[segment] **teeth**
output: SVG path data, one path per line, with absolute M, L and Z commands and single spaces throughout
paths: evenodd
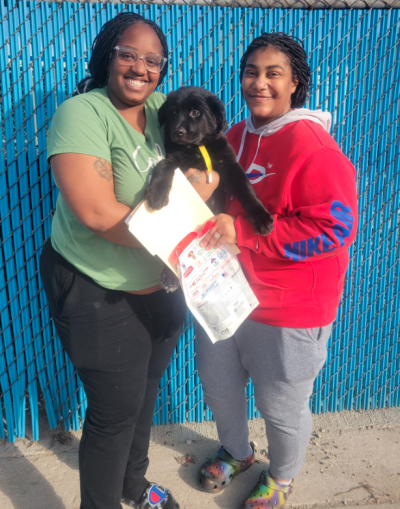
M 145 82 L 136 80 L 128 79 L 128 82 L 132 85 L 136 87 L 141 86 L 143 86 Z

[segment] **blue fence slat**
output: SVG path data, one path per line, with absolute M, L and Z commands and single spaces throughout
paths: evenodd
M 341 26 L 340 19 L 341 12 L 338 10 L 334 10 L 331 14 L 331 21 L 333 28 L 330 34 L 330 53 L 328 57 L 329 76 L 328 89 L 328 99 L 326 107 L 326 110 L 333 112 L 332 118 L 334 127 L 338 121 L 336 109 L 335 107 L 338 102 L 337 97 L 337 89 L 338 73 L 340 68 L 338 65 L 339 59 L 340 43 L 341 35 L 340 30 Z
M 8 372 L 5 353 L 6 343 L 3 337 L 4 333 L 0 335 L 0 385 L 3 396 L 3 402 L 4 406 L 7 425 L 9 429 L 9 441 L 15 441 L 13 410 Z M 8 32 L 6 24 L 7 9 L 3 2 L 0 6 L 1 19 L 0 22 L 0 64 L 1 86 L 1 92 L 3 95 L 5 88 L 6 75 L 8 72 L 8 47 L 6 44 L 6 39 Z M 1 221 L 0 226 L 2 236 L 3 236 L 2 225 L 2 221 L 8 214 L 9 205 L 8 207 L 7 183 L 5 165 L 5 150 L 3 136 L 0 140 L 0 217 Z M 0 322 L 2 332 L 8 327 L 9 319 L 8 300 L 6 290 L 6 280 L 4 268 L 3 246 L 0 247 Z M 4 113 L 2 108 L 0 108 L 0 121 L 2 126 L 4 122 Z M 0 430 L 1 438 L 4 438 L 4 424 Z
M 211 88 L 212 92 L 219 96 L 221 99 L 221 88 L 222 84 L 221 73 L 221 67 L 222 63 L 221 52 L 222 49 L 221 44 L 221 16 L 222 12 L 221 7 L 217 6 L 212 9 L 211 13 L 212 25 L 213 28 L 211 32 L 212 42 L 212 51 L 211 55 L 212 65 L 212 75 Z
M 321 22 L 322 39 L 320 43 L 320 54 L 318 67 L 319 73 L 319 79 L 320 81 L 318 89 L 319 93 L 318 106 L 324 110 L 327 110 L 328 104 L 327 105 L 328 91 L 328 83 L 330 75 L 329 62 L 329 57 L 331 53 L 330 48 L 330 43 L 331 35 L 330 28 L 332 25 L 332 20 L 333 12 L 329 12 L 324 15 Z
M 75 46 L 76 75 L 77 84 L 86 76 L 85 65 L 85 19 L 84 10 L 85 4 L 79 6 L 76 11 L 74 19 L 74 31 L 76 35 Z M 120 4 L 119 7 L 123 7 Z
M 25 301 L 22 315 L 23 339 L 27 368 L 29 403 L 31 415 L 32 433 L 33 440 L 38 440 L 39 436 L 38 421 L 38 396 L 33 344 L 33 337 L 38 320 L 36 274 L 36 265 L 34 239 L 32 235 L 32 213 L 30 201 L 31 180 L 30 161 L 29 152 L 34 151 L 33 140 L 34 135 L 33 108 L 31 95 L 32 83 L 30 68 L 30 50 L 28 42 L 30 37 L 30 28 L 27 21 L 28 13 L 28 6 L 23 0 L 20 11 L 21 38 L 22 58 L 22 73 L 24 116 L 21 131 L 25 124 L 26 133 L 26 140 L 29 144 L 27 157 L 25 151 L 22 152 L 23 160 L 19 163 L 20 185 L 20 193 L 22 197 L 21 209 L 24 217 L 23 222 L 23 239 L 26 268 L 27 288 L 24 292 Z M 25 138 L 21 149 L 25 149 Z
M 186 366 L 186 387 L 187 409 L 187 418 L 188 422 L 195 422 L 196 418 L 195 413 L 196 402 L 195 393 L 196 388 L 195 379 L 195 351 L 193 338 L 195 334 L 194 325 L 194 317 L 187 311 L 186 323 L 188 324 L 185 332 Z
M 54 80 L 52 70 L 52 50 L 51 46 L 52 36 L 52 13 L 49 4 L 41 2 L 38 10 L 40 15 L 40 23 L 43 27 L 40 53 L 38 60 L 40 67 L 40 87 L 36 88 L 39 105 L 37 115 L 39 159 L 40 179 L 42 196 L 44 196 L 42 208 L 45 239 L 50 236 L 51 226 L 51 212 L 53 207 L 52 178 L 48 170 L 46 158 L 46 143 L 47 123 L 54 113 L 55 109 L 55 100 L 53 92 L 54 86 Z M 66 378 L 64 373 L 65 367 L 60 365 L 58 352 L 60 347 L 54 331 L 50 329 L 46 334 L 45 358 L 50 386 L 52 393 L 55 412 L 65 419 L 68 414 L 66 407 L 65 389 L 64 384 Z M 67 22 L 63 16 L 63 27 L 65 28 Z M 64 3 L 60 10 L 64 12 Z
M 33 232 L 33 246 L 29 237 L 25 243 L 32 251 L 27 263 L 27 270 L 30 307 L 30 314 L 32 318 L 31 329 L 33 343 L 27 349 L 27 359 L 32 370 L 38 372 L 38 377 L 44 400 L 50 427 L 54 428 L 58 424 L 52 407 L 50 395 L 44 370 L 41 335 L 40 310 L 40 304 L 38 294 L 39 288 L 37 280 L 38 253 L 43 245 L 42 220 L 40 206 L 40 194 L 35 136 L 34 102 L 32 93 L 33 81 L 32 73 L 27 66 L 27 71 L 24 80 L 24 102 L 26 122 L 26 135 L 28 143 L 27 157 L 29 168 L 30 199 L 32 204 L 31 217 Z M 32 34 L 31 25 L 25 22 L 26 34 L 25 39 L 28 40 Z M 34 438 L 38 433 L 38 423 L 32 423 Z M 26 4 L 26 12 L 30 11 L 29 4 Z M 30 60 L 30 50 L 25 58 Z M 29 348 L 33 348 L 32 354 Z
M 0 404 L 0 439 L 5 439 L 5 430 L 4 426 L 3 417 L 2 407 Z M 0 362 L 0 370 L 1 368 L 1 360 Z
M 11 220 L 13 231 L 13 264 L 9 263 L 9 267 L 14 266 L 14 275 L 8 274 L 10 286 L 10 275 L 13 279 L 13 287 L 18 291 L 10 301 L 12 329 L 14 340 L 14 347 L 17 369 L 17 383 L 19 397 L 18 401 L 14 401 L 14 407 L 17 413 L 16 422 L 16 431 L 17 437 L 23 437 L 25 428 L 25 398 L 24 394 L 26 381 L 25 368 L 24 349 L 22 333 L 23 328 L 22 315 L 26 316 L 26 281 L 24 267 L 23 239 L 21 205 L 21 199 L 20 186 L 24 196 L 28 194 L 28 188 L 26 181 L 26 161 L 24 152 L 23 111 L 20 61 L 18 57 L 20 42 L 19 33 L 16 29 L 19 24 L 18 10 L 14 8 L 8 17 L 10 38 L 11 77 L 14 108 L 13 109 L 13 122 L 15 131 L 8 130 L 16 149 L 16 163 L 11 165 L 13 172 L 9 171 L 9 189 Z M 13 2 L 10 7 L 16 7 Z
M 181 85 L 180 74 L 178 71 L 180 63 L 179 55 L 180 51 L 180 37 L 178 21 L 180 13 L 179 6 L 175 5 L 171 7 L 170 15 L 171 17 L 171 47 L 172 51 L 171 62 L 171 68 L 174 70 L 172 74 L 172 90 L 178 89 Z
M 181 66 L 182 84 L 190 84 L 191 70 L 191 55 L 190 57 L 191 45 L 190 20 L 190 8 L 185 8 L 182 17 L 182 34 L 187 34 L 182 37 L 181 46 Z
M 15 441 L 13 406 L 11 394 L 9 371 L 7 363 L 6 349 L 9 343 L 8 337 L 6 339 L 4 333 L 0 335 L 0 381 L 7 425 L 8 440 L 11 442 Z M 9 329 L 9 320 L 7 302 L 7 296 L 5 288 L 5 283 L 4 270 L 0 269 L 0 304 L 1 308 L 0 317 L 0 325 L 2 330 Z M 3 261 L 2 250 L 0 250 L 0 261 L 3 267 Z M 2 430 L 2 438 L 4 438 L 4 431 Z M 3 205 L 0 202 L 0 207 Z M 0 178 L 0 184 L 2 179 Z
M 382 57 L 380 49 L 386 42 L 385 35 L 387 28 L 387 16 L 380 17 L 380 11 L 373 11 L 371 17 L 371 26 L 368 43 L 368 53 L 366 57 L 367 75 L 365 80 L 364 103 L 369 113 L 368 118 L 371 135 L 366 143 L 369 147 L 369 169 L 373 165 L 377 178 L 373 194 L 374 206 L 374 211 L 371 260 L 370 273 L 370 279 L 371 287 L 369 291 L 369 318 L 372 335 L 371 372 L 371 395 L 368 402 L 372 409 L 376 408 L 379 377 L 379 363 L 381 355 L 382 331 L 381 314 L 378 308 L 379 302 L 377 301 L 379 248 L 381 243 L 380 234 L 381 201 L 379 195 L 377 144 L 379 139 L 378 118 L 378 112 L 381 107 L 380 101 L 381 91 L 381 79 L 374 83 L 374 75 L 371 71 L 370 66 L 376 66 L 377 74 L 382 68 Z M 362 153 L 368 152 L 368 148 L 362 145 Z M 361 144 L 365 144 L 366 136 Z M 379 40 L 378 45 L 375 43 Z M 363 120 L 363 128 L 365 124 Z
M 329 346 L 327 362 L 315 381 L 311 407 L 314 413 L 400 405 L 400 358 L 399 335 L 400 309 L 400 252 L 399 247 L 400 153 L 400 68 L 398 44 L 400 33 L 400 10 L 396 9 L 270 9 L 188 5 L 55 3 L 7 0 L 0 5 L 0 84 L 2 96 L 0 115 L 3 136 L 0 142 L 0 197 L 0 318 L 1 322 L 0 355 L 1 415 L 5 417 L 8 440 L 23 435 L 25 428 L 25 389 L 28 389 L 34 439 L 38 437 L 38 380 L 51 428 L 62 418 L 65 428 L 78 429 L 85 417 L 86 398 L 81 382 L 55 334 L 38 273 L 40 251 L 50 232 L 52 211 L 58 195 L 46 161 L 46 134 L 55 110 L 75 89 L 76 85 L 85 75 L 93 41 L 104 22 L 124 10 L 141 13 L 148 19 L 156 20 L 166 34 L 171 53 L 167 76 L 161 88 L 165 93 L 184 84 L 203 86 L 219 94 L 226 106 L 227 120 L 231 124 L 247 117 L 248 112 L 240 92 L 239 73 L 240 59 L 246 46 L 263 31 L 284 31 L 302 39 L 309 58 L 314 85 L 307 106 L 331 111 L 333 115 L 333 136 L 356 167 L 359 198 L 359 231 L 350 252 L 351 259 L 340 306 Z M 195 359 L 195 326 L 189 313 L 185 326 L 170 365 L 161 382 L 154 419 L 155 424 L 212 420 L 212 414 L 205 403 Z M 259 417 L 251 381 L 247 389 L 249 418 Z M 6 431 L 0 422 L 0 438 Z
M 5 439 L 5 433 L 2 408 L 4 403 L 4 413 L 8 428 L 10 431 L 8 435 L 10 441 L 15 441 L 13 412 L 10 388 L 5 355 L 5 345 L 1 334 L 0 337 L 0 387 L 2 392 L 3 402 L 0 398 L 0 438 Z M 8 207 L 8 198 L 5 191 L 7 188 L 3 139 L 0 139 L 0 217 L 1 219 L 7 215 Z M 8 301 L 5 287 L 6 283 L 3 265 L 4 265 L 2 251 L 2 247 L 0 247 L 0 325 L 3 330 L 3 323 L 8 323 Z M 3 80 L 3 76 L 7 71 L 7 47 L 4 39 L 5 35 L 3 26 L 6 22 L 6 15 L 7 11 L 6 6 L 2 3 L 0 7 L 1 18 L 0 23 L 0 69 L 1 81 Z M 0 107 L 0 123 L 3 124 L 3 113 Z
M 336 99 L 336 113 L 334 123 L 334 129 L 333 134 L 338 144 L 341 144 L 343 139 L 345 91 L 347 71 L 347 62 L 349 35 L 348 36 L 350 18 L 343 10 L 338 11 L 339 20 L 338 33 L 335 37 L 337 39 L 338 49 L 337 57 L 338 71 L 338 79 Z M 331 107 L 329 104 L 328 111 L 331 111 Z
M 357 167 L 357 162 L 352 158 L 353 122 L 353 111 L 355 96 L 356 68 L 358 34 L 357 33 L 358 19 L 360 15 L 360 11 L 354 10 L 345 16 L 350 16 L 350 30 L 348 46 L 347 69 L 347 81 L 345 100 L 345 116 L 344 131 L 343 150 L 346 156 L 350 158 Z
M 195 392 L 196 408 L 196 422 L 203 422 L 205 418 L 205 406 L 202 386 L 198 375 L 197 364 L 197 360 L 196 357 L 194 362 L 195 368 L 195 384 L 196 388 Z M 196 331 L 196 326 L 195 329 Z
M 388 212 L 391 218 L 390 222 L 388 242 L 388 265 L 387 280 L 386 301 L 393 304 L 386 316 L 390 334 L 388 360 L 388 396 L 387 403 L 389 407 L 399 405 L 399 391 L 395 388 L 398 381 L 399 358 L 400 354 L 399 343 L 399 297 L 392 298 L 397 294 L 399 286 L 400 265 L 399 261 L 400 253 L 398 244 L 396 248 L 396 228 L 398 221 L 400 178 L 399 163 L 399 144 L 400 126 L 398 113 L 399 106 L 395 99 L 400 92 L 400 63 L 395 64 L 395 54 L 398 44 L 400 12 L 391 12 L 392 23 L 389 34 L 390 48 L 387 59 L 391 70 L 386 77 L 390 89 L 389 101 L 389 121 L 387 171 L 394 176 L 391 188 L 387 187 L 387 191 L 391 191 L 393 197 L 390 204 L 388 195 Z
M 231 100 L 232 96 L 231 92 L 232 82 L 232 69 L 231 52 L 232 44 L 231 33 L 232 13 L 232 9 L 225 8 L 221 9 L 222 15 L 222 75 L 221 77 L 222 93 L 220 97 L 226 107 L 226 117 L 229 125 L 231 121 Z
M 37 176 L 34 175 L 34 168 L 31 174 L 33 179 L 37 178 L 39 186 L 40 205 L 37 209 L 37 235 L 35 241 L 43 243 L 45 239 L 49 237 L 51 227 L 50 220 L 51 204 L 49 178 L 45 154 L 46 142 L 46 126 L 44 110 L 43 73 L 41 54 L 43 45 L 40 29 L 43 25 L 42 21 L 41 4 L 36 2 L 27 2 L 30 9 L 30 28 L 32 36 L 31 40 L 33 91 L 32 96 L 35 112 L 35 143 L 37 152 L 35 156 L 37 167 Z M 52 352 L 51 334 L 49 322 L 50 318 L 43 290 L 39 294 L 39 306 L 42 310 L 41 317 L 41 322 L 42 333 L 35 336 L 34 343 L 36 362 L 41 388 L 45 397 L 51 399 L 53 403 L 53 409 L 48 409 L 48 415 L 54 414 L 55 419 L 60 417 L 57 411 L 58 405 L 57 385 L 55 378 L 55 370 Z M 46 401 L 46 410 L 48 405 Z
M 242 99 L 240 91 L 240 78 L 239 74 L 240 64 L 240 60 L 242 55 L 241 48 L 241 24 L 240 26 L 241 13 L 241 9 L 234 9 L 232 15 L 232 23 L 233 27 L 232 32 L 232 75 L 231 94 L 232 98 L 230 118 L 232 123 L 236 123 L 240 118 L 242 103 Z
M 179 338 L 176 350 L 177 350 L 176 363 L 176 373 L 175 375 L 177 379 L 177 404 L 178 408 L 177 417 L 177 422 L 182 423 L 186 422 L 186 410 L 185 406 L 186 396 L 186 373 L 185 366 L 186 362 L 185 355 L 185 335 L 186 334 L 182 333 Z
M 167 6 L 160 6 L 160 12 L 161 12 L 159 25 L 160 24 L 161 28 L 166 36 L 167 43 L 169 48 L 171 48 L 171 34 L 169 30 L 171 25 L 169 20 L 171 7 Z M 169 93 L 171 90 L 171 58 L 169 58 L 168 65 L 168 71 L 165 78 L 164 82 L 162 86 L 162 93 Z
M 202 24 L 202 86 L 208 90 L 211 90 L 211 47 L 212 49 L 211 30 L 209 33 L 205 26 L 212 27 L 212 22 L 211 18 L 212 14 L 212 9 L 208 7 L 201 6 Z
M 91 57 L 92 49 L 92 45 L 96 35 L 96 30 L 95 13 L 92 4 L 86 3 L 84 7 L 84 21 L 86 29 L 85 30 L 85 35 L 86 57 L 86 61 L 89 62 Z
M 16 94 L 17 119 L 21 114 L 19 85 L 15 85 L 15 76 L 18 71 L 17 46 L 14 21 L 17 14 L 15 3 L 11 3 L 7 18 L 8 22 L 2 24 L 3 34 L 1 42 L 6 52 L 2 59 L 2 75 L 1 86 L 3 110 L 5 151 L 7 163 L 8 199 L 3 201 L 2 205 L 1 230 L 3 241 L 3 252 L 7 291 L 11 297 L 8 303 L 8 323 L 2 324 L 3 330 L 3 341 L 6 348 L 5 355 L 13 400 L 14 425 L 17 437 L 22 436 L 23 414 L 25 409 L 23 365 L 21 331 L 21 324 L 19 315 L 17 278 L 16 277 L 17 270 L 21 265 L 21 252 L 17 251 L 21 245 L 21 237 L 20 218 L 18 206 L 19 201 L 17 183 L 18 173 L 16 157 L 14 115 L 14 110 L 12 102 L 12 92 Z M 10 55 L 11 73 L 3 66 L 9 64 L 8 55 Z
M 320 50 L 319 45 L 321 38 L 321 23 L 322 12 L 313 10 L 311 14 L 310 40 L 309 45 L 309 62 L 311 70 L 311 76 L 313 87 L 310 94 L 310 98 L 308 102 L 308 107 L 312 109 L 317 109 L 320 102 L 318 99 L 316 91 L 320 82 L 318 70 L 319 60 L 319 52 Z
M 256 408 L 255 405 L 254 390 L 254 386 L 252 380 L 250 380 L 246 388 L 247 404 L 247 414 L 249 419 L 254 419 L 255 415 Z
M 380 33 L 377 51 L 377 70 L 374 81 L 376 107 L 373 113 L 373 130 L 377 130 L 378 141 L 377 162 L 378 183 L 376 201 L 381 213 L 376 215 L 374 225 L 374 248 L 376 250 L 377 296 L 377 314 L 375 320 L 375 328 L 378 332 L 375 339 L 374 371 L 372 407 L 377 408 L 382 406 L 382 401 L 386 399 L 387 374 L 389 341 L 387 336 L 388 332 L 385 326 L 386 316 L 386 305 L 385 301 L 386 285 L 386 264 L 388 248 L 387 237 L 388 233 L 389 209 L 386 202 L 384 188 L 392 179 L 391 172 L 386 172 L 387 156 L 386 152 L 388 123 L 388 83 L 383 80 L 384 73 L 389 71 L 391 62 L 386 56 L 390 50 L 391 42 L 389 36 L 390 13 L 385 13 L 381 16 L 379 29 Z
M 28 14 L 32 15 L 32 5 L 28 2 L 21 2 L 21 13 L 24 20 L 21 43 L 23 47 L 23 67 L 26 71 L 23 77 L 23 87 L 27 148 L 27 155 L 29 186 L 29 196 L 31 207 L 28 227 L 24 234 L 25 249 L 27 261 L 27 271 L 30 315 L 31 323 L 29 333 L 24 339 L 26 350 L 25 354 L 28 366 L 28 381 L 33 380 L 29 387 L 33 439 L 38 440 L 38 432 L 36 372 L 45 402 L 45 406 L 50 427 L 54 428 L 58 424 L 54 413 L 45 375 L 43 371 L 44 368 L 41 337 L 40 306 L 38 294 L 39 289 L 37 279 L 38 253 L 43 243 L 43 238 L 41 225 L 42 221 L 40 207 L 40 193 L 38 177 L 37 155 L 35 138 L 36 136 L 34 106 L 34 98 L 31 92 L 33 87 L 33 79 L 31 67 L 32 53 L 32 47 L 28 43 L 31 39 L 32 34 L 31 25 L 28 21 Z M 29 232 L 29 228 L 33 228 L 33 234 Z M 34 347 L 39 344 L 38 348 Z
M 167 369 L 168 373 L 168 391 L 169 395 L 168 399 L 169 413 L 169 420 L 171 424 L 179 423 L 177 412 L 178 403 L 177 390 L 178 389 L 177 382 L 177 365 L 176 358 L 177 354 L 176 349 L 174 354 Z
M 253 38 L 258 37 L 261 33 L 262 25 L 262 21 L 263 11 L 258 9 L 254 10 L 253 8 L 251 15 L 252 15 L 252 36 Z
M 194 86 L 201 86 L 201 68 L 202 64 L 201 57 L 201 47 L 200 43 L 201 37 L 201 14 L 199 6 L 196 5 L 191 8 L 191 19 L 193 28 L 192 31 L 192 43 L 191 47 L 192 57 L 192 61 L 191 84 Z

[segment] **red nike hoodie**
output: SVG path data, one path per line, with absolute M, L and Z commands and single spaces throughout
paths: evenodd
M 237 244 L 241 252 L 239 259 L 248 280 L 260 304 L 249 318 L 255 321 L 282 327 L 304 328 L 319 327 L 330 324 L 335 318 L 343 289 L 345 276 L 349 261 L 348 249 L 355 237 L 357 229 L 357 200 L 354 168 L 333 139 L 322 126 L 309 120 L 302 119 L 288 124 L 270 136 L 262 136 L 249 132 L 244 133 L 245 121 L 238 123 L 228 131 L 227 136 L 236 153 L 241 152 L 239 161 L 244 169 L 257 195 L 274 218 L 274 231 L 269 235 L 263 236 L 255 234 L 238 201 L 234 197 L 229 205 L 227 213 L 236 217 Z

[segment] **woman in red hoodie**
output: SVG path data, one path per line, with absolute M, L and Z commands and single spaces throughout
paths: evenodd
M 197 336 L 197 362 L 206 400 L 216 420 L 220 440 L 223 445 L 215 458 L 202 465 L 198 479 L 205 490 L 215 492 L 225 488 L 237 474 L 250 467 L 254 461 L 254 452 L 248 440 L 248 432 L 245 389 L 250 376 L 254 385 L 256 404 L 265 421 L 269 450 L 269 469 L 261 473 L 258 483 L 240 507 L 241 509 L 282 508 L 293 488 L 293 478 L 300 472 L 312 430 L 312 422 L 309 403 L 314 381 L 326 359 L 327 344 L 340 300 L 349 259 L 348 250 L 357 232 L 357 200 L 354 168 L 329 134 L 331 119 L 330 113 L 303 109 L 312 80 L 303 46 L 284 33 L 262 34 L 250 44 L 241 61 L 240 76 L 243 96 L 250 112 L 249 117 L 231 128 L 227 135 L 257 195 L 274 217 L 274 231 L 265 237 L 255 234 L 238 201 L 232 198 L 227 213 L 214 217 L 215 225 L 206 235 L 202 244 L 206 249 L 235 241 L 241 252 L 239 258 L 248 280 L 260 304 L 231 338 L 213 344 L 199 326 Z

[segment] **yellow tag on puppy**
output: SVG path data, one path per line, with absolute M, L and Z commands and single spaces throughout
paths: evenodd
M 208 182 L 211 183 L 212 181 L 212 165 L 210 157 L 207 150 L 205 146 L 199 146 L 199 149 L 203 157 L 206 164 L 208 175 Z

